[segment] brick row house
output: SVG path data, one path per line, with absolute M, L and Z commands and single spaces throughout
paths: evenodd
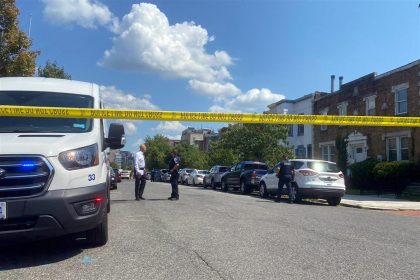
M 314 99 L 313 104 L 313 113 L 321 115 L 360 115 L 393 116 L 420 116 L 420 59 L 406 65 L 379 75 L 372 73 L 342 85 L 340 80 L 340 86 L 339 90 Z M 368 158 L 375 158 L 388 161 L 411 160 L 420 160 L 420 129 L 412 127 L 379 127 L 347 126 L 313 126 L 313 157 L 326 160 L 337 161 L 337 151 L 335 145 L 336 136 L 344 137 L 348 143 L 347 151 L 349 164 L 362 161 Z

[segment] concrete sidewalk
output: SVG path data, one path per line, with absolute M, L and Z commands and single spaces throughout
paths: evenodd
M 379 210 L 416 210 L 420 211 L 420 202 L 416 202 L 399 199 L 396 199 L 391 197 L 372 195 L 346 195 L 342 198 L 340 206 L 344 206 L 353 207 L 366 209 Z

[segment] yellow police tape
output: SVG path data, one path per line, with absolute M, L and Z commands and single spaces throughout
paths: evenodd
M 93 118 L 116 119 L 145 120 L 178 121 L 207 122 L 258 123 L 283 124 L 302 124 L 325 125 L 342 125 L 365 126 L 387 126 L 410 127 L 420 127 L 420 117 L 402 117 L 380 116 L 344 116 L 322 115 L 300 115 L 278 114 L 258 114 L 236 113 L 196 112 L 160 111 L 136 110 L 112 109 L 90 109 L 72 108 L 50 107 L 14 106 L 8 106 L 0 105 L 0 116 L 33 117 L 66 118 Z

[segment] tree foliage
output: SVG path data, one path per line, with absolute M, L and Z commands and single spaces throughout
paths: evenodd
M 47 61 L 45 66 L 43 67 L 38 67 L 38 76 L 41 77 L 50 78 L 67 79 L 71 80 L 71 75 L 65 72 L 63 67 L 59 67 L 56 62 L 53 62 Z
M 208 169 L 209 167 L 207 162 L 205 153 L 202 151 L 197 147 L 193 145 L 190 145 L 186 143 L 180 143 L 182 144 L 178 145 L 176 149 L 178 150 L 179 155 L 181 159 L 181 166 L 182 168 L 187 167 L 201 169 Z
M 146 165 L 148 169 L 158 168 L 159 169 L 167 168 L 170 157 L 170 153 L 172 149 L 169 143 L 167 138 L 162 135 L 157 134 L 154 137 L 146 136 L 145 141 L 146 147 L 147 145 L 147 150 L 145 155 L 146 159 Z
M 341 136 L 337 136 L 335 140 L 335 144 L 337 152 L 338 159 L 337 162 L 338 167 L 339 165 L 340 171 L 341 169 L 345 175 L 346 173 L 348 157 L 347 150 L 348 142 L 347 142 L 345 137 Z
M 35 71 L 35 58 L 39 55 L 40 51 L 33 51 L 29 50 L 32 44 L 32 43 L 25 33 L 19 30 L 18 19 L 19 11 L 16 6 L 15 0 L 1 0 L 0 3 L 0 76 L 33 76 Z
M 286 154 L 292 157 L 294 152 L 286 146 L 287 133 L 287 129 L 284 125 L 272 124 L 237 124 L 229 126 L 227 130 L 224 131 L 221 142 L 222 149 L 231 150 L 238 160 L 253 160 L 265 162 L 270 165 L 273 165 L 281 160 L 282 155 Z
M 216 142 L 212 142 L 210 145 L 210 150 L 208 154 L 207 155 L 207 162 L 209 167 L 216 165 L 221 165 L 230 166 L 239 161 L 238 155 L 232 150 L 230 149 L 224 148 L 221 143 Z

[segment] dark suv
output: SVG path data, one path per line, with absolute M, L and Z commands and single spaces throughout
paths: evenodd
M 235 188 L 239 186 L 242 194 L 247 194 L 255 190 L 259 189 L 259 183 L 262 176 L 268 172 L 268 166 L 264 163 L 260 162 L 248 161 L 243 161 L 233 166 L 229 172 L 224 173 L 221 179 L 221 186 L 222 190 L 226 192 L 231 186 Z
M 203 181 L 203 185 L 205 189 L 209 186 L 210 186 L 214 189 L 221 185 L 221 179 L 224 173 L 228 172 L 231 168 L 228 166 L 224 166 L 216 165 L 211 168 L 210 173 L 205 175 Z

